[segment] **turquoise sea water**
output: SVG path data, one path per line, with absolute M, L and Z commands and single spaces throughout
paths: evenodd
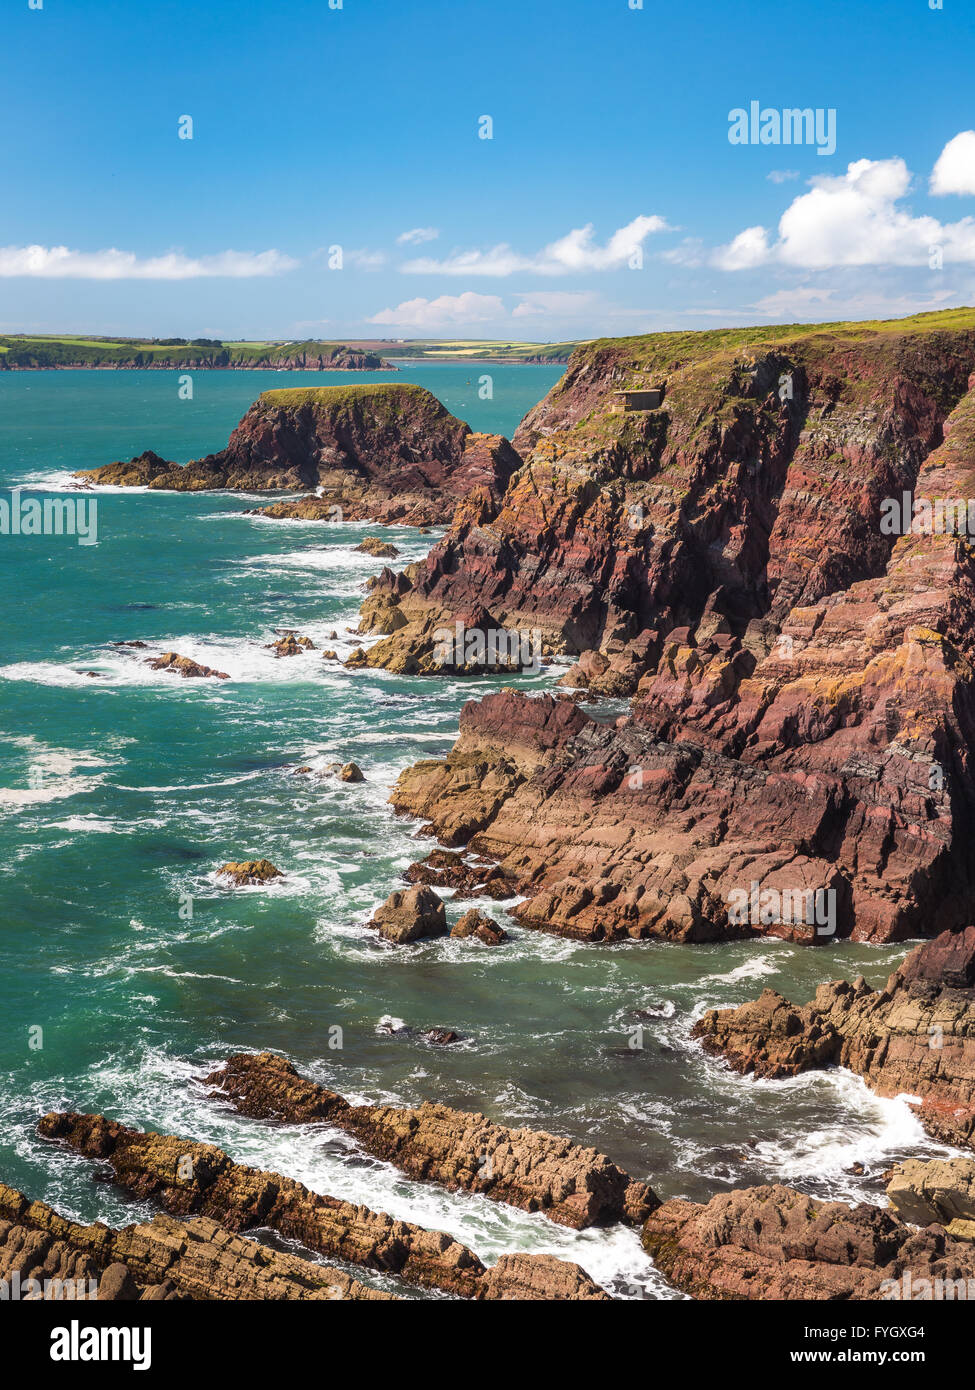
M 669 1296 L 631 1231 L 573 1233 L 485 1200 L 413 1183 L 318 1127 L 272 1127 L 232 1116 L 192 1082 L 235 1049 L 278 1048 L 308 1073 L 357 1100 L 442 1101 L 594 1143 L 664 1195 L 704 1198 L 731 1185 L 779 1179 L 820 1194 L 880 1199 L 879 1173 L 899 1156 L 934 1152 L 904 1103 L 875 1099 L 857 1079 L 839 1072 L 771 1084 L 741 1079 L 703 1056 L 687 1035 L 703 1008 L 745 1001 L 768 985 L 805 1000 L 820 979 L 862 973 L 879 984 L 905 949 L 844 945 L 813 951 L 774 941 L 718 946 L 582 946 L 510 926 L 513 941 L 499 950 L 447 939 L 401 951 L 381 944 L 362 924 L 431 843 L 385 805 L 391 784 L 405 765 L 449 750 L 463 701 L 511 681 L 414 679 L 341 670 L 318 659 L 323 645 L 346 653 L 365 580 L 385 562 L 353 551 L 364 534 L 383 534 L 401 548 L 400 565 L 422 556 L 434 539 L 403 528 L 268 521 L 244 513 L 267 498 L 98 491 L 98 544 L 79 547 L 71 537 L 1 536 L 0 765 L 0 1179 L 79 1218 L 126 1222 L 144 1210 L 107 1184 L 92 1182 L 92 1166 L 36 1139 L 36 1117 L 50 1108 L 99 1110 L 128 1123 L 217 1142 L 237 1159 L 288 1173 L 315 1188 L 453 1232 L 489 1262 L 506 1249 L 548 1250 L 575 1259 L 622 1297 Z M 70 472 L 150 449 L 181 462 L 217 449 L 260 390 L 320 380 L 290 373 L 194 373 L 194 401 L 179 401 L 175 372 L 0 373 L 0 494 L 70 495 Z M 416 380 L 476 428 L 512 433 L 520 417 L 558 380 L 559 368 L 493 366 L 494 400 L 477 398 L 478 368 L 408 366 L 399 375 L 331 374 L 324 381 Z M 189 681 L 147 668 L 144 652 L 109 645 L 133 638 L 190 656 L 231 674 L 232 681 Z M 268 856 L 287 876 L 268 888 L 229 890 L 213 874 L 225 860 Z M 354 758 L 366 773 L 362 785 L 293 776 L 294 766 Z M 297 625 L 320 650 L 280 661 L 264 648 L 278 625 Z M 466 1041 L 443 1049 L 387 1025 L 451 1026 Z M 527 688 L 546 689 L 556 671 L 516 678 Z M 471 904 L 449 902 L 451 918 Z

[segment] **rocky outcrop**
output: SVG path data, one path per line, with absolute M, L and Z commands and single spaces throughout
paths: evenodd
M 185 678 L 206 678 L 210 677 L 225 680 L 230 678 L 228 674 L 196 662 L 191 659 L 173 652 L 167 652 L 156 658 L 146 658 L 147 663 L 154 670 L 170 670 Z
M 396 890 L 374 913 L 367 925 L 377 930 L 385 940 L 398 945 L 409 944 L 421 938 L 437 937 L 447 935 L 446 917 L 443 902 L 431 888 L 418 887 L 405 890 Z
M 224 489 L 251 491 L 317 489 L 313 496 L 273 505 L 265 515 L 336 521 L 368 519 L 412 525 L 441 524 L 459 500 L 475 494 L 488 509 L 496 505 L 520 459 L 502 437 L 473 434 L 468 425 L 454 417 L 427 390 L 407 383 L 275 390 L 263 393 L 242 418 L 223 450 L 180 468 L 148 452 L 126 464 L 116 463 L 75 475 L 87 483 L 186 491 Z
M 267 859 L 263 858 L 258 860 L 229 862 L 219 868 L 216 873 L 229 879 L 238 886 L 249 886 L 263 884 L 282 877 L 282 872 Z
M 869 1086 L 882 1096 L 906 1095 L 921 1098 L 916 1110 L 928 1133 L 948 1143 L 971 1147 L 975 1144 L 975 926 L 960 933 L 947 932 L 916 948 L 880 991 L 871 988 L 861 977 L 853 982 L 835 981 L 820 985 L 812 1002 L 798 1008 L 768 989 L 758 1001 L 733 1009 L 708 1011 L 692 1030 L 707 1052 L 724 1058 L 739 1071 L 777 1079 L 829 1064 L 843 1065 L 863 1076 Z
M 451 937 L 459 939 L 475 938 L 487 945 L 499 945 L 508 939 L 507 935 L 497 922 L 476 908 L 471 908 L 454 923 L 450 933 Z
M 272 643 L 266 645 L 268 649 L 273 651 L 276 658 L 282 658 L 301 655 L 310 650 L 314 650 L 314 644 L 308 637 L 298 635 L 293 632 L 288 632 Z
M 100 1116 L 54 1112 L 42 1117 L 38 1128 L 45 1138 L 61 1141 L 90 1158 L 107 1161 L 118 1183 L 141 1200 L 152 1199 L 177 1216 L 205 1216 L 234 1233 L 253 1228 L 269 1228 L 329 1258 L 396 1275 L 406 1282 L 467 1298 L 499 1299 L 511 1296 L 510 1290 L 530 1285 L 530 1266 L 536 1261 L 535 1298 L 549 1298 L 554 1278 L 575 1298 L 603 1300 L 607 1297 L 578 1266 L 556 1261 L 558 1272 L 554 1275 L 549 1257 L 523 1256 L 507 1280 L 503 1270 L 491 1276 L 474 1252 L 443 1232 L 434 1232 L 351 1203 L 312 1192 L 302 1184 L 277 1174 L 234 1163 L 223 1151 L 212 1145 L 133 1130 Z
M 785 1079 L 806 1071 L 837 1064 L 844 1041 L 829 1012 L 821 1013 L 815 1003 L 796 1007 L 773 989 L 766 989 L 759 998 L 734 1009 L 709 1011 L 694 1025 L 693 1034 L 709 1054 L 722 1056 L 736 1071 L 761 1078 Z M 822 988 L 832 990 L 842 982 Z
M 427 884 L 435 887 L 455 889 L 459 898 L 487 896 L 493 899 L 502 899 L 511 896 L 511 890 L 499 868 L 495 865 L 487 862 L 470 864 L 463 855 L 449 850 L 435 849 L 423 859 L 409 866 L 403 874 L 409 882 Z
M 353 549 L 359 552 L 382 558 L 396 558 L 400 552 L 396 546 L 377 537 L 368 536 Z
M 231 1056 L 225 1067 L 207 1076 L 203 1082 L 229 1098 L 239 1112 L 256 1118 L 302 1123 L 320 1119 L 350 1132 L 366 1150 L 419 1179 L 478 1193 L 525 1210 L 541 1212 L 556 1222 L 576 1229 L 624 1220 L 639 1224 L 658 1202 L 648 1185 L 635 1181 L 601 1153 L 540 1131 L 506 1128 L 482 1116 L 427 1102 L 415 1109 L 380 1106 L 350 1106 L 340 1095 L 299 1076 L 292 1063 L 271 1053 Z
M 949 1237 L 939 1224 L 918 1232 L 878 1207 L 818 1201 L 784 1186 L 766 1186 L 723 1193 L 704 1205 L 682 1200 L 668 1201 L 651 1214 L 643 1229 L 643 1245 L 665 1277 L 685 1293 L 699 1300 L 863 1300 L 932 1298 L 935 1280 L 941 1280 L 941 1298 L 969 1297 L 975 1281 L 975 1245 Z
M 147 1301 L 185 1299 L 197 1301 L 329 1300 L 388 1301 L 394 1296 L 365 1286 L 344 1271 L 320 1265 L 234 1234 L 205 1216 L 183 1222 L 164 1214 L 117 1230 L 103 1224 L 83 1225 L 67 1220 L 42 1202 L 33 1202 L 15 1190 L 0 1185 L 0 1279 L 18 1279 L 20 1297 L 98 1301 Z

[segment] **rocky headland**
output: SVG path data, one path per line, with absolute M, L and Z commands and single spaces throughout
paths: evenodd
M 241 419 L 223 450 L 180 467 L 149 450 L 127 462 L 116 462 L 75 475 L 88 485 L 139 486 L 157 490 L 191 491 L 225 489 L 251 492 L 314 489 L 313 494 L 264 509 L 267 516 L 329 521 L 366 519 L 420 526 L 441 523 L 463 499 L 482 494 L 486 505 L 499 498 L 520 461 L 506 439 L 474 433 L 422 387 L 406 384 L 295 388 L 264 392 Z

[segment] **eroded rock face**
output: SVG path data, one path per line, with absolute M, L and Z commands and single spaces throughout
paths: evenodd
M 797 333 L 777 346 L 759 329 L 737 334 L 660 335 L 584 345 L 575 351 L 566 374 L 519 426 L 514 444 L 524 461 L 495 516 L 455 516 L 450 532 L 418 569 L 413 600 L 449 612 L 480 604 L 510 626 L 536 626 L 574 652 L 599 649 L 610 655 L 645 630 L 659 634 L 704 623 L 740 633 L 751 619 L 775 618 L 883 570 L 891 543 L 876 526 L 881 500 L 913 484 L 923 457 L 938 444 L 945 415 L 960 400 L 975 364 L 975 334 L 968 332 L 882 332 L 857 336 Z M 615 409 L 615 391 L 648 378 L 667 385 L 661 409 L 622 413 Z
M 896 1297 L 923 1297 L 921 1280 L 964 1280 L 965 1298 L 975 1273 L 975 1246 L 950 1238 L 939 1225 L 918 1232 L 878 1207 L 819 1201 L 780 1185 L 738 1190 L 716 1196 L 706 1206 L 682 1200 L 668 1201 L 651 1214 L 643 1229 L 643 1245 L 665 1276 L 680 1289 L 696 1299 L 801 1300 L 872 1300 Z
M 880 1096 L 919 1096 L 918 1116 L 931 1135 L 952 1144 L 971 1147 L 975 1138 L 975 986 L 960 988 L 946 981 L 969 979 L 975 959 L 975 926 L 958 933 L 946 932 L 916 948 L 880 991 L 870 988 L 862 978 L 853 982 L 835 981 L 820 985 L 813 1001 L 799 1008 L 767 989 L 758 1001 L 733 1009 L 709 1011 L 695 1024 L 694 1033 L 708 1052 L 724 1057 L 735 1069 L 768 1077 L 783 1077 L 834 1063 L 858 1072 Z
M 384 939 L 394 944 L 409 944 L 421 938 L 447 935 L 446 915 L 442 900 L 431 888 L 417 887 L 406 890 L 395 890 L 375 912 L 367 925 L 377 930 Z
M 335 1093 L 300 1077 L 291 1063 L 271 1053 L 236 1055 L 203 1082 L 220 1090 L 240 1112 L 256 1118 L 298 1122 L 321 1119 L 347 1130 L 370 1152 L 417 1178 L 479 1193 L 528 1211 L 540 1211 L 554 1221 L 577 1229 L 624 1220 L 639 1224 L 658 1201 L 647 1184 L 636 1182 L 601 1153 L 540 1131 L 506 1128 L 482 1116 L 427 1102 L 413 1110 L 386 1106 L 351 1106 Z
M 434 1232 L 338 1199 L 313 1193 L 300 1183 L 273 1173 L 236 1164 L 217 1146 L 130 1129 L 99 1115 L 52 1113 L 41 1118 L 38 1131 L 46 1138 L 60 1140 L 88 1157 L 108 1161 L 118 1183 L 140 1199 L 152 1198 L 176 1216 L 204 1216 L 231 1232 L 268 1227 L 328 1257 L 394 1274 L 407 1282 L 468 1298 L 495 1299 L 507 1297 L 510 1285 L 522 1286 L 532 1262 L 539 1261 L 538 1297 L 544 1297 L 553 1277 L 548 1258 L 524 1255 L 508 1281 L 502 1272 L 489 1279 L 484 1265 L 472 1251 L 443 1232 Z M 578 1266 L 567 1266 L 561 1275 L 577 1297 L 603 1299 L 607 1297 Z
M 394 1296 L 364 1286 L 344 1271 L 329 1268 L 235 1235 L 205 1216 L 185 1222 L 163 1215 L 116 1230 L 102 1224 L 82 1225 L 67 1220 L 44 1203 L 31 1201 L 15 1190 L 0 1185 L 0 1278 L 7 1279 L 18 1270 L 22 1293 L 29 1278 L 38 1282 L 37 1297 L 44 1297 L 44 1280 L 61 1281 L 60 1296 L 89 1301 L 173 1300 L 389 1300 Z M 49 1284 L 47 1297 L 59 1297 L 58 1288 Z
M 774 646 L 760 624 L 739 634 L 675 629 L 663 640 L 655 673 L 641 678 L 631 716 L 612 730 L 588 720 L 556 750 L 541 747 L 542 711 L 534 716 L 538 751 L 551 753 L 527 783 L 510 777 L 511 760 L 496 740 L 497 710 L 465 711 L 462 739 L 434 777 L 429 763 L 404 774 L 392 798 L 399 808 L 429 816 L 444 844 L 466 843 L 500 860 L 504 874 L 534 898 L 520 913 L 524 922 L 587 939 L 649 934 L 691 940 L 765 932 L 812 943 L 838 935 L 885 942 L 965 923 L 975 914 L 975 871 L 968 848 L 975 830 L 975 781 L 969 749 L 975 742 L 975 552 L 954 534 L 906 535 L 894 542 L 883 572 L 783 614 Z M 969 392 L 944 423 L 946 441 L 921 464 L 916 491 L 925 496 L 975 497 L 975 392 Z M 465 762 L 477 761 L 497 791 L 488 810 L 465 784 Z M 533 719 L 526 700 L 520 722 L 529 730 Z M 436 786 L 443 795 L 439 810 L 427 794 Z

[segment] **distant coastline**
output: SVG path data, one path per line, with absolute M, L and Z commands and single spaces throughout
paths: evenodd
M 319 341 L 254 340 L 226 342 L 218 339 L 134 338 L 47 334 L 0 334 L 0 371 L 67 370 L 171 370 L 398 371 L 397 363 L 458 363 L 492 362 L 498 365 L 559 365 L 567 363 L 577 343 L 542 343 L 464 340 L 363 340 L 344 343 Z

